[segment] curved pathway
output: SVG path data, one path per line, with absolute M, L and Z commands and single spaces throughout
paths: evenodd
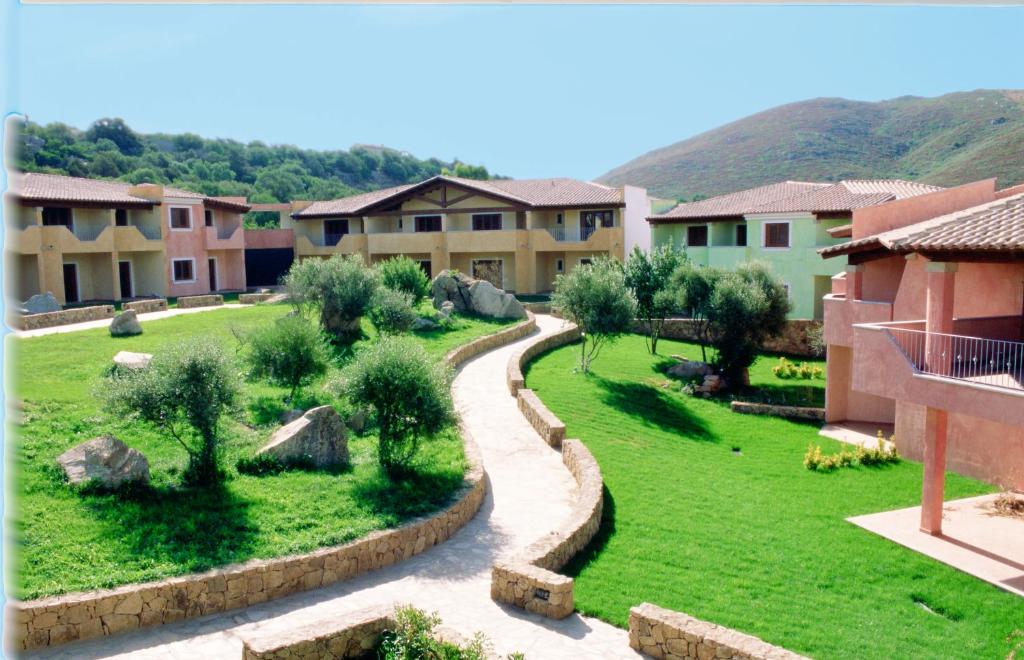
M 111 637 L 57 647 L 31 657 L 66 658 L 136 657 L 141 658 L 241 658 L 241 635 L 254 629 L 286 629 L 368 606 L 392 602 L 409 603 L 428 611 L 438 611 L 445 626 L 468 636 L 479 629 L 491 640 L 498 654 L 522 651 L 530 658 L 599 658 L 640 657 L 629 648 L 627 632 L 595 619 L 574 615 L 558 622 L 493 602 L 490 598 L 490 569 L 497 556 L 517 551 L 557 527 L 568 516 L 576 485 L 557 452 L 546 445 L 522 416 L 505 383 L 507 360 L 525 343 L 557 330 L 562 322 L 544 314 L 536 316 L 539 332 L 473 359 L 461 367 L 453 386 L 455 402 L 466 428 L 479 445 L 488 477 L 488 494 L 477 516 L 446 542 L 401 563 L 330 586 L 238 610 Z

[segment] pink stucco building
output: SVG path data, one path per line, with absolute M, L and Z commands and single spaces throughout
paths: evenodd
M 1024 186 L 997 192 L 994 180 L 987 180 L 854 212 L 851 241 L 821 250 L 823 257 L 847 256 L 847 271 L 833 279 L 833 292 L 824 300 L 824 330 L 828 351 L 826 415 L 829 422 L 865 422 L 895 425 L 896 444 L 903 455 L 924 462 L 921 529 L 932 534 L 941 533 L 944 474 L 947 469 L 1011 488 L 1024 488 L 1024 209 Z

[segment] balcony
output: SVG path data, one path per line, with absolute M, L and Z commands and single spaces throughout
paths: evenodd
M 624 239 L 624 230 L 622 226 L 589 228 L 567 227 L 555 226 L 557 227 L 534 228 L 530 234 L 532 247 L 537 251 L 575 251 L 612 252 L 622 244 Z
M 209 226 L 205 227 L 206 250 L 217 250 L 244 249 L 244 232 L 241 225 L 237 225 L 232 227 Z
M 64 253 L 86 253 L 109 252 L 114 251 L 114 227 L 107 225 L 76 225 L 73 229 L 63 226 L 39 226 L 41 241 L 41 246 L 43 250 L 53 249 Z
M 872 324 L 889 322 L 892 318 L 892 303 L 879 301 L 847 300 L 845 295 L 835 294 L 827 294 L 824 298 L 824 338 L 827 345 L 833 345 L 853 347 L 853 326 L 860 324 Z
M 586 242 L 595 232 L 599 228 L 595 227 L 569 227 L 562 225 L 563 226 L 548 227 L 546 230 L 556 242 Z
M 335 254 L 352 254 L 365 251 L 367 243 L 367 234 L 349 234 L 330 236 L 317 235 L 311 236 L 296 233 L 294 247 L 297 256 L 329 256 Z
M 148 251 L 161 251 L 164 247 L 164 242 L 161 237 L 159 228 L 142 226 L 114 226 L 114 245 L 117 250 L 123 252 Z

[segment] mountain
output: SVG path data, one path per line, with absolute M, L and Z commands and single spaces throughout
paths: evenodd
M 211 139 L 192 134 L 144 134 L 135 132 L 123 120 L 106 118 L 95 121 L 86 131 L 59 123 L 43 124 L 12 120 L 8 127 L 15 133 L 15 166 L 18 170 L 127 181 L 160 183 L 215 196 L 244 196 L 257 204 L 306 199 L 328 199 L 422 180 L 446 171 L 470 178 L 491 178 L 486 168 L 453 161 L 416 158 L 408 153 L 377 145 L 357 145 L 348 150 L 320 151 L 285 145 L 267 145 L 258 141 L 243 143 L 228 139 Z
M 603 175 L 598 180 L 612 185 L 632 184 L 647 187 L 653 195 L 674 199 L 692 199 L 696 196 L 712 196 L 785 180 L 830 181 L 853 178 L 900 178 L 947 186 L 995 176 L 1002 187 L 1024 181 L 1024 90 L 979 90 L 947 94 L 936 98 L 904 97 L 878 102 L 864 102 L 835 98 L 820 98 L 775 107 L 643 155 Z

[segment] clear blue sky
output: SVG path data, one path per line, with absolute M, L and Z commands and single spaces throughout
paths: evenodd
M 642 153 L 778 104 L 824 95 L 869 100 L 983 88 L 1024 88 L 1024 8 L 907 7 L 483 6 L 51 6 L 10 4 L 5 7 L 8 21 L 6 107 L 41 122 L 60 121 L 81 127 L 102 116 L 121 116 L 139 132 L 180 132 L 323 149 L 347 148 L 355 143 L 382 143 L 423 157 L 460 158 L 515 177 L 566 175 L 590 179 Z

